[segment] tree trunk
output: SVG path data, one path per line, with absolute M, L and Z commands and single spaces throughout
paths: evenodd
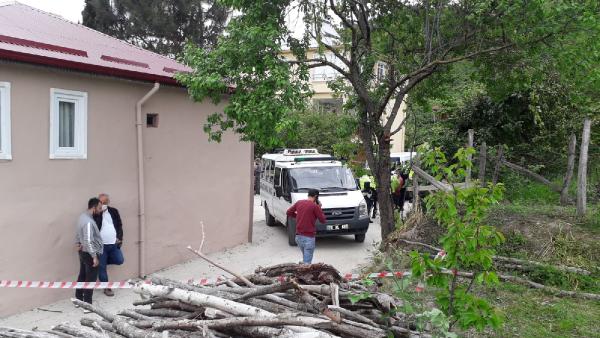
M 421 209 L 419 193 L 419 175 L 415 174 L 413 169 L 413 198 L 412 211 L 415 215 L 421 212 Z M 417 157 L 414 162 L 415 166 L 419 166 L 420 164 L 419 158 Z
M 391 177 L 390 154 L 390 143 L 384 140 L 378 144 L 378 153 L 376 158 L 377 164 L 377 170 L 375 173 L 377 184 L 377 188 L 380 216 L 380 223 L 382 240 L 385 240 L 390 233 L 392 233 L 395 227 L 393 204 L 391 197 Z
M 485 187 L 485 178 L 487 159 L 487 147 L 485 142 L 483 142 L 480 147 L 479 158 L 479 169 L 478 178 L 481 187 Z
M 503 155 L 504 149 L 503 145 L 499 145 L 498 148 L 497 158 L 492 181 L 493 185 L 497 184 L 503 160 Z
M 468 142 L 467 146 L 468 148 L 472 148 L 474 144 L 474 130 L 469 128 L 468 133 Z M 470 185 L 472 173 L 472 167 L 468 167 L 466 173 L 465 182 L 465 186 L 467 189 Z M 472 160 L 472 155 L 469 155 L 468 158 L 469 162 L 473 161 Z
M 587 172 L 588 150 L 590 139 L 591 120 L 588 116 L 584 122 L 583 134 L 581 143 L 579 160 L 578 173 L 577 200 L 577 216 L 584 216 L 586 212 L 587 200 L 586 201 L 587 185 Z
M 560 202 L 563 206 L 569 202 L 568 190 L 573 177 L 575 161 L 576 149 L 576 135 L 572 134 L 570 138 L 568 149 L 568 158 L 566 174 L 564 180 L 561 192 L 560 198 Z

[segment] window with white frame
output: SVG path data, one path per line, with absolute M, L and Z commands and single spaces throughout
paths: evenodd
M 11 145 L 11 140 L 10 103 L 10 83 L 6 82 L 0 82 L 0 160 L 12 160 Z
M 50 159 L 87 159 L 87 93 L 53 88 L 51 90 L 50 115 Z

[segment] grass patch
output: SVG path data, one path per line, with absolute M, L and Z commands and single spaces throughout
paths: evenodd
M 560 198 L 560 194 L 554 191 L 547 186 L 527 179 L 513 173 L 506 175 L 503 182 L 506 188 L 505 199 L 516 205 L 529 205 L 533 204 L 542 205 L 554 205 L 558 204 Z
M 600 337 L 600 332 L 598 328 L 598 318 L 600 318 L 600 306 L 599 302 L 576 299 L 552 297 L 542 292 L 517 285 L 504 283 L 495 290 L 488 293 L 487 298 L 503 312 L 505 320 L 503 327 L 496 332 L 483 334 L 464 335 L 474 337 L 530 337 L 534 338 L 565 337 Z

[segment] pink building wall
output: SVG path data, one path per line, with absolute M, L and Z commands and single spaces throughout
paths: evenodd
M 0 61 L 0 82 L 10 82 L 11 88 L 12 161 L 0 161 L 0 279 L 56 281 L 70 281 L 76 279 L 78 263 L 74 245 L 75 223 L 78 216 L 86 207 L 87 199 L 101 192 L 109 192 L 113 205 L 120 210 L 124 224 L 124 244 L 125 266 L 108 269 L 111 279 L 118 280 L 136 276 L 138 271 L 137 162 L 135 118 L 135 103 L 151 88 L 151 84 Z M 189 245 L 197 245 L 201 239 L 200 221 L 204 222 L 207 239 L 203 251 L 212 252 L 249 241 L 252 218 L 251 186 L 252 182 L 252 145 L 238 141 L 237 135 L 227 134 L 221 143 L 209 143 L 202 129 L 207 115 L 224 109 L 208 102 L 192 103 L 184 89 L 164 86 L 143 106 L 144 123 L 146 113 L 159 113 L 159 128 L 144 128 L 147 242 L 146 261 L 148 273 L 192 258 L 185 248 Z M 88 158 L 84 160 L 49 160 L 49 128 L 50 88 L 88 92 Z M 0 289 L 0 317 L 71 296 L 73 291 L 29 289 Z

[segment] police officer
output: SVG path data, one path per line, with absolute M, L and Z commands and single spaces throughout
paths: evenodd
M 376 218 L 377 213 L 378 195 L 376 188 L 377 188 L 377 185 L 374 177 L 371 174 L 370 179 L 371 184 L 370 185 L 371 189 L 372 211 L 373 209 L 372 218 Z M 369 214 L 371 214 L 370 211 Z
M 372 183 L 371 176 L 370 176 L 366 174 L 359 179 L 359 186 L 361 190 L 367 204 L 368 213 L 370 218 L 371 218 L 371 211 L 373 207 L 373 197 L 371 185 Z M 371 219 L 370 222 L 372 222 Z

